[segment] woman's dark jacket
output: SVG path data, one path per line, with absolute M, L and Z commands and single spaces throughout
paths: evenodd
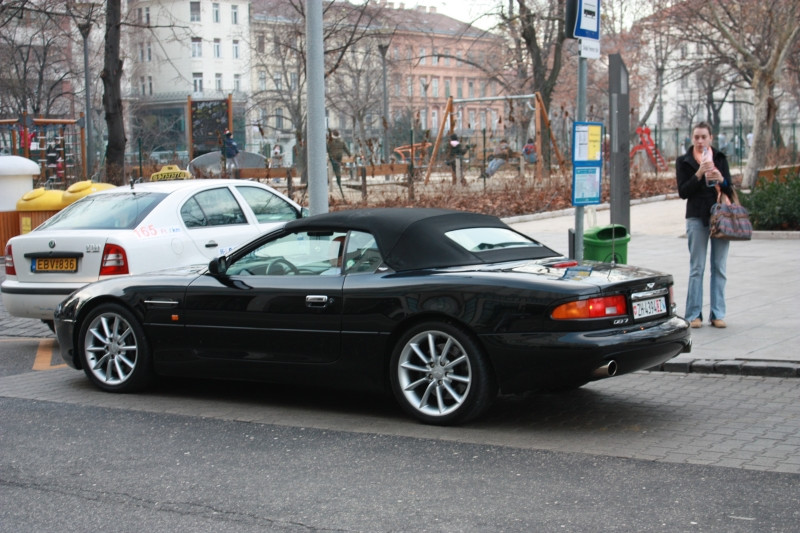
M 705 226 L 709 225 L 711 207 L 717 202 L 717 191 L 715 187 L 708 187 L 704 179 L 697 179 L 695 175 L 699 166 L 693 155 L 693 149 L 691 145 L 685 154 L 677 158 L 676 163 L 677 186 L 680 197 L 687 200 L 686 209 L 686 218 L 701 218 Z M 712 148 L 714 166 L 719 170 L 725 180 L 720 187 L 724 193 L 730 197 L 733 196 L 731 177 L 726 155 Z

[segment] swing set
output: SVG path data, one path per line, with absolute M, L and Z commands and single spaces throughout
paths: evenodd
M 456 119 L 454 109 L 456 104 L 480 102 L 516 100 L 534 100 L 534 111 L 535 129 L 537 133 L 541 130 L 542 122 L 550 132 L 550 139 L 556 156 L 561 167 L 565 167 L 565 160 L 559 149 L 551 127 L 547 111 L 539 92 L 533 94 L 498 97 L 487 97 L 460 99 L 448 98 L 429 162 L 425 177 L 425 184 L 429 183 L 430 177 L 445 130 L 449 122 L 448 135 L 454 134 Z M 539 157 L 536 163 L 536 175 L 542 176 L 543 166 L 543 158 Z M 538 155 L 542 153 L 541 136 L 537 134 L 534 138 Z

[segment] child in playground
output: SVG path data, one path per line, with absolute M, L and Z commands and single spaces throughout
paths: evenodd
M 502 139 L 493 152 L 493 158 L 489 163 L 485 171 L 481 174 L 480 178 L 489 178 L 495 174 L 506 162 L 510 158 L 511 152 L 507 139 Z

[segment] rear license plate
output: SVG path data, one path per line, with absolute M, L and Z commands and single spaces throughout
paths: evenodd
M 666 301 L 666 297 L 658 297 L 660 298 L 649 299 L 636 302 L 633 303 L 633 315 L 635 320 L 652 316 L 663 314 L 667 313 Z
M 34 272 L 77 272 L 77 258 L 66 258 L 50 257 L 48 258 L 37 258 L 33 261 L 31 270 Z

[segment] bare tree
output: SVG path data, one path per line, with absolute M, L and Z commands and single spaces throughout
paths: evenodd
M 108 141 L 106 149 L 106 178 L 109 183 L 121 184 L 123 180 L 124 158 L 126 144 L 127 140 L 125 135 L 121 84 L 123 64 L 120 53 L 120 40 L 122 19 L 121 0 L 107 0 L 106 8 L 104 66 L 101 76 L 104 87 L 103 102 L 108 133 Z
M 73 91 L 69 80 L 76 74 L 71 61 L 71 40 L 69 19 L 63 14 L 52 14 L 52 8 L 59 6 L 54 3 L 19 1 L 0 4 L 0 22 L 4 30 L 0 33 L 0 56 L 5 59 L 0 80 L 0 100 L 3 113 L 18 116 L 25 112 L 38 116 L 64 116 L 69 114 Z
M 253 68 L 258 72 L 263 72 L 264 85 L 253 92 L 253 107 L 263 109 L 286 109 L 289 125 L 295 136 L 297 155 L 296 162 L 304 176 L 306 115 L 305 100 L 306 72 L 305 2 L 298 0 L 254 0 L 253 7 L 254 16 L 261 19 L 253 44 Z M 375 19 L 382 10 L 368 2 L 360 5 L 347 2 L 328 2 L 324 5 L 323 24 L 323 41 L 325 45 L 325 77 L 328 78 L 341 67 L 350 49 L 372 35 L 376 31 Z M 267 118 L 271 117 L 273 125 L 276 117 L 267 112 Z
M 772 127 L 777 111 L 777 106 L 774 93 L 789 52 L 794 49 L 800 30 L 800 3 L 795 0 L 767 0 L 756 2 L 749 0 L 708 0 L 704 2 L 681 2 L 672 9 L 673 21 L 672 28 L 681 32 L 683 39 L 698 43 L 703 51 L 702 59 L 706 61 L 713 56 L 727 62 L 745 81 L 753 92 L 754 115 L 753 142 L 743 179 L 743 187 L 753 187 L 759 169 L 765 165 L 772 135 Z M 694 25 L 685 22 L 694 21 Z

